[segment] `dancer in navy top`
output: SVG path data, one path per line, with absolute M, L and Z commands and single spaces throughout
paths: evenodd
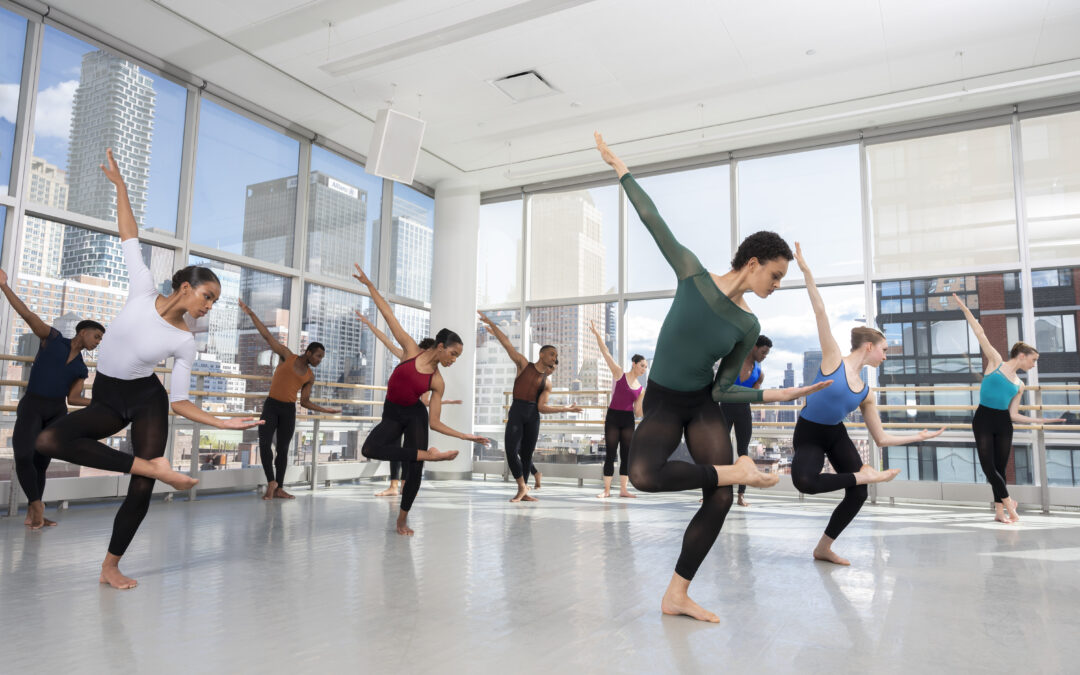
M 835 385 L 808 395 L 793 434 L 794 455 L 791 470 L 792 482 L 801 493 L 816 494 L 844 489 L 845 495 L 834 511 L 825 532 L 812 553 L 815 559 L 842 565 L 851 563 L 832 551 L 831 545 L 859 511 L 867 496 L 866 484 L 890 481 L 899 473 L 898 469 L 879 471 L 863 462 L 843 423 L 847 415 L 858 408 L 873 439 L 881 448 L 928 440 L 941 434 L 944 428 L 932 432 L 924 430 L 915 435 L 899 437 L 885 432 L 876 408 L 875 397 L 869 395 L 869 387 L 862 378 L 862 369 L 867 366 L 877 368 L 886 358 L 887 341 L 880 331 L 867 327 L 853 328 L 851 335 L 851 352 L 844 357 L 832 333 L 824 304 L 798 243 L 796 243 L 796 260 L 802 272 L 815 315 L 822 353 L 822 363 L 814 382 L 833 380 Z M 836 473 L 821 473 L 826 457 Z
M 736 437 L 736 448 L 738 456 L 747 456 L 752 429 L 751 403 L 747 402 L 721 402 L 721 410 L 726 420 L 728 434 L 734 426 Z M 735 385 L 760 390 L 764 381 L 764 373 L 760 363 L 768 356 L 773 344 L 770 338 L 761 334 L 743 364 L 735 383 Z M 749 505 L 745 498 L 746 485 L 738 485 L 737 502 L 739 506 L 745 507 Z
M 415 533 L 407 524 L 408 515 L 421 483 L 424 461 L 448 461 L 457 457 L 458 451 L 441 451 L 434 447 L 428 448 L 428 428 L 445 435 L 486 445 L 490 442 L 483 437 L 457 431 L 443 423 L 440 418 L 445 383 L 438 367 L 451 367 L 463 351 L 462 339 L 456 333 L 444 327 L 423 350 L 401 326 L 388 303 L 359 266 L 355 265 L 357 273 L 352 276 L 366 286 L 372 300 L 382 315 L 394 337 L 402 347 L 404 359 L 393 371 L 388 381 L 381 421 L 372 429 L 362 447 L 363 457 L 388 461 L 401 461 L 406 475 L 396 527 L 398 534 L 409 536 Z M 430 415 L 420 399 L 426 392 L 430 392 Z
M 1066 420 L 1059 418 L 1028 417 L 1019 413 L 1019 405 L 1023 390 L 1023 383 L 1018 376 L 1019 371 L 1029 371 L 1035 367 L 1040 354 L 1035 348 L 1023 342 L 1017 342 L 1010 351 L 1010 358 L 1006 361 L 992 345 L 983 328 L 960 298 L 954 293 L 952 297 L 962 311 L 969 326 L 978 339 L 986 364 L 980 390 L 979 405 L 972 419 L 972 426 L 980 465 L 992 489 L 995 509 L 995 520 L 1004 523 L 1013 523 L 1019 521 L 1016 501 L 1010 497 L 1006 485 L 1006 472 L 1012 448 L 1013 423 L 1032 424 L 1061 423 Z
M 12 438 L 12 444 L 18 481 L 27 498 L 28 504 L 25 525 L 33 530 L 58 524 L 44 517 L 44 504 L 42 500 L 46 479 L 46 474 L 51 458 L 35 451 L 35 444 L 38 434 L 47 426 L 68 413 L 67 405 L 87 406 L 91 401 L 82 394 L 89 372 L 82 358 L 82 350 L 94 351 L 100 342 L 105 330 L 101 324 L 91 320 L 83 320 L 77 324 L 75 337 L 70 340 L 62 336 L 58 330 L 49 326 L 23 303 L 9 286 L 6 273 L 0 268 L 0 289 L 40 342 L 30 373 L 26 391 L 19 403 Z

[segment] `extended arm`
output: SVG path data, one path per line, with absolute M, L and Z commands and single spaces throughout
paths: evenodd
M 1067 421 L 1063 418 L 1055 418 L 1033 417 L 1024 415 L 1019 412 L 1019 405 L 1022 397 L 1023 387 L 1017 393 L 1010 402 L 1008 410 L 1009 410 L 1011 420 L 1015 423 L 1026 424 L 1044 424 L 1061 423 Z
M 819 340 L 822 351 L 821 373 L 831 373 L 839 367 L 842 357 L 841 349 L 832 334 L 828 317 L 823 300 L 814 280 L 811 271 L 802 254 L 800 242 L 796 242 L 796 260 L 802 272 L 815 317 Z
M 859 407 L 867 428 L 872 438 L 879 447 L 898 446 L 921 442 L 938 436 L 944 431 L 944 427 L 932 432 L 925 429 L 914 435 L 906 436 L 897 436 L 887 433 L 883 427 L 874 399 L 874 393 L 870 392 Z
M 966 321 L 978 340 L 982 351 L 988 362 L 987 366 L 988 370 L 995 370 L 1003 361 L 1001 355 L 991 344 L 983 328 L 963 301 L 955 293 L 951 296 L 957 303 L 965 317 Z
M 479 318 L 485 325 L 486 330 L 498 341 L 518 368 L 519 374 L 522 369 L 529 365 L 529 360 L 514 348 L 510 340 L 498 327 L 495 323 L 482 312 L 478 311 Z
M 390 331 L 394 338 L 401 345 L 405 359 L 412 358 L 420 353 L 418 346 L 411 336 L 404 330 L 395 316 L 390 305 L 380 293 L 358 264 L 354 264 L 357 273 L 352 276 L 368 288 L 369 295 L 386 322 Z
M 114 184 L 117 194 L 117 224 L 121 241 L 138 238 L 138 229 L 129 200 L 126 185 L 113 155 L 112 149 L 110 148 L 106 150 L 107 163 L 100 166 L 109 181 Z
M 44 340 L 48 338 L 50 334 L 50 327 L 35 313 L 29 309 L 8 285 L 8 278 L 6 273 L 0 268 L 0 289 L 18 314 L 25 321 L 32 331 L 39 339 Z
M 429 425 L 432 430 L 444 435 L 468 441 L 481 443 L 487 445 L 491 442 L 487 438 L 458 431 L 441 422 L 441 416 L 442 398 L 445 386 L 444 381 L 440 373 L 436 372 L 431 383 L 431 392 L 429 406 Z
M 85 397 L 83 394 L 85 383 L 85 378 L 79 378 L 74 381 L 71 386 L 67 395 L 67 405 L 86 406 L 91 404 L 91 399 Z
M 310 380 L 301 388 L 301 398 L 300 405 L 307 409 L 326 414 L 340 414 L 341 410 L 339 409 L 324 407 L 314 403 L 310 399 L 314 381 Z
M 277 354 L 283 360 L 293 355 L 291 351 L 277 340 L 274 337 L 253 311 L 242 301 L 238 301 L 239 307 L 251 320 L 259 333 L 267 343 L 273 352 Z
M 600 333 L 596 328 L 594 323 L 590 320 L 589 327 L 595 337 L 601 353 L 607 364 L 614 379 L 617 380 L 622 376 L 624 371 L 615 361 L 606 346 Z
M 399 361 L 403 359 L 404 351 L 393 342 L 385 333 L 380 330 L 362 313 L 358 309 L 354 311 L 359 320 L 369 328 L 375 336 Z
M 576 405 L 566 406 L 551 406 L 547 403 L 549 395 L 552 390 L 552 385 L 550 380 L 545 380 L 545 384 L 544 389 L 539 398 L 537 405 L 537 409 L 542 414 L 567 413 L 577 413 L 582 412 L 582 408 Z

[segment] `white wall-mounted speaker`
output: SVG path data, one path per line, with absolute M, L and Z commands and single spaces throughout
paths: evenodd
M 368 154 L 367 172 L 382 177 L 408 184 L 412 183 L 417 165 L 426 122 L 391 109 L 378 110 L 375 127 Z

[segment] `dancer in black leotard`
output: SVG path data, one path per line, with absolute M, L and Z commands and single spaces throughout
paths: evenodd
M 151 273 L 143 261 L 138 238 L 138 229 L 119 168 L 108 150 L 108 167 L 102 166 L 106 176 L 116 187 L 119 235 L 129 278 L 129 291 L 125 305 L 113 321 L 100 346 L 91 405 L 59 419 L 39 434 L 35 449 L 46 456 L 102 470 L 131 474 L 127 496 L 117 513 L 108 552 L 102 565 L 100 581 L 119 589 L 135 588 L 136 581 L 121 574 L 117 566 L 149 508 L 154 481 L 161 480 L 177 490 L 187 490 L 199 482 L 195 479 L 172 469 L 164 455 L 169 432 L 168 413 L 170 406 L 173 412 L 203 425 L 225 429 L 247 429 L 262 423 L 251 418 L 220 419 L 202 410 L 188 399 L 191 365 L 196 353 L 192 329 L 195 318 L 206 315 L 220 295 L 220 283 L 212 270 L 191 265 L 173 275 L 171 296 L 159 296 Z M 134 456 L 99 442 L 130 425 L 129 437 Z M 169 393 L 153 371 L 156 365 L 170 357 L 174 359 Z
M 530 496 L 526 478 L 532 465 L 532 457 L 539 434 L 540 414 L 565 413 L 579 413 L 582 409 L 578 406 L 550 406 L 547 402 L 552 386 L 548 378 L 554 371 L 558 363 L 557 349 L 551 345 L 544 345 L 541 349 L 537 361 L 533 363 L 515 349 L 508 337 L 483 312 L 478 312 L 480 319 L 489 333 L 497 339 L 517 367 L 517 375 L 513 388 L 513 400 L 508 415 L 504 436 L 505 454 L 511 472 L 517 483 L 517 491 L 510 502 L 537 501 L 535 497 Z
M 721 403 L 721 409 L 727 422 L 728 433 L 734 425 L 736 436 L 736 448 L 738 456 L 748 456 L 748 449 L 752 431 L 752 415 L 750 403 L 729 403 Z M 772 340 L 766 336 L 760 335 L 745 361 L 735 382 L 736 385 L 757 389 L 761 389 L 764 379 L 764 371 L 760 365 L 767 356 L 772 346 Z M 746 485 L 738 485 L 737 502 L 739 506 L 745 507 L 749 505 L 744 496 Z
M 33 530 L 58 524 L 44 517 L 44 504 L 42 500 L 50 458 L 35 451 L 34 446 L 40 431 L 67 413 L 67 405 L 88 406 L 91 400 L 83 396 L 84 385 L 89 372 L 82 358 L 82 350 L 93 351 L 101 341 L 105 328 L 93 320 L 80 321 L 77 325 L 75 338 L 69 340 L 61 335 L 58 330 L 49 326 L 25 305 L 9 286 L 6 273 L 0 268 L 0 289 L 40 342 L 30 374 L 25 394 L 19 403 L 12 438 L 15 466 L 19 483 L 27 498 L 28 504 L 25 526 Z
M 732 449 L 718 401 L 747 402 L 793 400 L 829 385 L 772 390 L 750 389 L 733 384 L 759 333 L 759 323 L 742 298 L 748 290 L 764 298 L 778 288 L 792 254 L 786 243 L 773 232 L 757 232 L 742 242 L 732 261 L 732 269 L 724 275 L 711 275 L 692 252 L 678 243 L 653 203 L 597 133 L 596 143 L 603 159 L 616 171 L 627 196 L 678 278 L 677 290 L 658 337 L 644 403 L 644 417 L 633 437 L 629 480 L 640 490 L 652 492 L 702 489 L 704 494 L 702 506 L 689 524 L 683 539 L 682 552 L 660 607 L 665 614 L 686 614 L 696 619 L 718 622 L 719 617 L 696 604 L 687 594 L 690 582 L 715 540 L 733 501 L 731 484 L 767 487 L 778 482 L 778 476 L 761 473 L 749 457 L 740 457 L 732 465 Z M 694 464 L 669 460 L 684 436 Z M 715 375 L 713 368 L 717 360 L 722 361 Z
M 921 442 L 940 435 L 945 428 L 932 432 L 924 430 L 915 435 L 898 437 L 887 433 L 882 426 L 875 401 L 861 375 L 864 366 L 877 367 L 886 359 L 887 341 L 881 332 L 869 327 L 855 327 L 851 333 L 851 353 L 844 357 L 832 333 L 823 301 L 797 242 L 795 257 L 802 273 L 815 315 L 822 355 L 821 367 L 814 381 L 836 380 L 833 386 L 807 397 L 793 433 L 794 454 L 791 469 L 792 482 L 801 493 L 816 494 L 844 489 L 845 495 L 835 510 L 813 553 L 814 559 L 845 565 L 851 564 L 831 550 L 831 545 L 857 514 L 867 497 L 866 484 L 889 481 L 899 473 L 898 469 L 879 471 L 864 462 L 847 433 L 843 420 L 856 408 L 860 409 L 868 431 L 879 447 Z M 826 457 L 836 473 L 821 473 Z
M 355 310 L 355 314 L 362 323 L 368 327 L 379 341 L 398 359 L 399 363 L 404 359 L 404 350 L 393 342 L 391 338 L 379 329 L 359 310 Z M 376 497 L 391 496 L 396 496 L 400 494 L 401 475 L 403 466 L 401 461 L 391 459 L 389 473 L 390 486 L 385 490 L 375 493 Z M 433 338 L 425 338 L 418 345 L 419 350 L 427 350 L 436 344 Z M 430 404 L 430 391 L 424 393 L 419 400 L 426 406 Z M 462 400 L 449 400 L 443 399 L 442 405 L 451 405 L 462 404 Z
M 370 297 L 386 322 L 395 339 L 402 345 L 404 359 L 393 371 L 388 381 L 381 421 L 372 429 L 362 447 L 362 454 L 367 458 L 388 461 L 401 461 L 406 475 L 396 527 L 398 534 L 411 535 L 415 533 L 407 524 L 408 514 L 420 487 L 425 461 L 448 461 L 457 457 L 458 451 L 441 451 L 434 447 L 428 448 L 428 428 L 445 435 L 486 445 L 490 442 L 486 438 L 457 431 L 440 421 L 445 383 L 438 367 L 451 367 L 463 351 L 463 344 L 458 334 L 445 328 L 439 331 L 426 349 L 422 349 L 402 327 L 394 315 L 392 308 L 357 264 L 355 278 L 367 287 Z M 420 397 L 430 391 L 430 417 Z
M 996 520 L 1005 524 L 1019 521 L 1016 501 L 1009 496 L 1005 476 L 1012 447 L 1013 423 L 1030 424 L 1062 423 L 1066 420 L 1059 418 L 1029 417 L 1018 412 L 1024 386 L 1018 375 L 1019 371 L 1029 371 L 1035 367 L 1040 354 L 1035 348 L 1023 342 L 1017 342 L 1010 351 L 1010 357 L 1006 362 L 992 345 L 985 331 L 956 293 L 952 297 L 963 313 L 972 331 L 978 339 L 986 364 L 981 384 L 979 405 L 971 421 L 980 465 L 992 489 Z

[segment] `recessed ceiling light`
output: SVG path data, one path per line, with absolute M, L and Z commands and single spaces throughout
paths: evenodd
M 814 49 L 809 49 L 804 53 L 808 56 L 812 56 L 816 54 L 816 50 Z
M 516 102 L 552 95 L 560 92 L 548 84 L 546 80 L 535 71 L 531 70 L 518 73 L 491 81 L 490 83 Z

